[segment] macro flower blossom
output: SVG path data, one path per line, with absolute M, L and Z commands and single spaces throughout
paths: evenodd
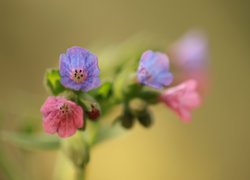
M 206 36 L 202 33 L 198 31 L 192 31 L 187 33 L 180 39 L 170 48 L 170 54 L 172 59 L 172 56 L 174 60 L 173 63 L 174 63 L 181 68 L 186 71 L 198 71 L 202 70 L 206 67 L 207 63 L 208 55 L 208 44 Z
M 203 33 L 199 31 L 191 31 L 187 33 L 175 43 L 174 44 L 170 49 L 169 53 L 173 63 L 174 64 L 177 71 L 176 76 L 176 80 L 177 82 L 181 82 L 190 79 L 194 79 L 197 81 L 198 91 L 202 93 L 202 94 L 206 94 L 210 86 L 210 75 L 208 69 L 208 63 L 209 65 L 208 58 L 208 42 L 207 38 L 204 33 Z
M 45 131 L 50 134 L 59 133 L 57 134 L 61 137 L 67 137 L 71 136 L 75 133 L 77 129 L 82 127 L 84 122 L 83 121 L 83 112 L 82 108 L 75 103 L 66 99 L 62 97 L 57 97 L 49 96 L 45 102 L 42 106 L 40 110 L 43 115 L 43 126 Z
M 191 112 L 194 108 L 196 108 L 201 104 L 201 100 L 200 96 L 197 91 L 197 81 L 192 79 L 184 82 L 172 88 L 168 89 L 164 92 L 162 94 L 159 99 L 164 103 L 179 115 L 180 118 L 185 122 L 186 122 L 190 121 L 192 117 Z
M 142 54 L 137 72 L 137 77 L 139 82 L 145 85 L 158 89 L 162 89 L 162 88 L 171 84 L 173 80 L 173 76 L 171 72 L 169 70 L 169 60 L 166 54 L 159 52 L 154 52 L 150 50 L 146 51 Z
M 65 54 L 61 54 L 60 57 L 60 71 L 61 81 L 62 85 L 68 88 L 76 90 L 81 90 L 85 92 L 97 87 L 100 85 L 100 80 L 98 76 L 100 71 L 98 65 L 98 59 L 96 55 L 85 49 L 80 47 L 75 46 L 70 48 L 69 48 Z

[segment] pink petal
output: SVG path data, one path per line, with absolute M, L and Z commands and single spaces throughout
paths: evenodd
M 44 104 L 42 106 L 40 110 L 40 112 L 41 112 L 45 115 L 50 112 L 58 109 L 59 102 L 62 101 L 61 98 L 57 97 L 49 96 L 46 100 Z
M 201 100 L 200 96 L 197 91 L 197 83 L 194 79 L 190 79 L 172 88 L 167 90 L 161 95 L 160 100 L 162 101 L 180 116 L 181 119 L 186 122 L 190 121 L 192 117 L 191 113 L 192 109 L 193 109 L 199 106 L 201 102 Z
M 185 80 L 184 84 L 186 87 L 187 92 L 188 91 L 192 91 L 196 89 L 197 87 L 197 81 L 193 79 L 191 79 L 186 81 Z
M 48 133 L 52 134 L 56 132 L 58 127 L 58 125 L 60 121 L 60 119 L 58 119 L 57 112 L 53 111 L 55 112 L 50 112 L 49 115 L 43 118 L 43 124 L 44 130 Z
M 200 106 L 201 102 L 199 94 L 195 92 L 190 92 L 190 93 L 185 95 L 184 97 L 180 99 L 181 104 L 186 107 L 191 108 L 189 109 L 195 108 Z
M 75 127 L 73 122 L 69 119 L 63 119 L 65 120 L 61 120 L 59 124 L 58 131 L 58 135 L 63 138 L 71 136 L 76 132 L 76 127 Z
M 82 108 L 80 106 L 76 106 L 73 112 L 74 114 L 74 119 L 73 117 L 74 121 L 74 124 L 76 128 L 80 128 L 84 126 L 83 125 L 84 121 L 83 122 L 84 114 Z
M 191 112 L 187 109 L 183 108 L 179 109 L 178 113 L 180 117 L 183 122 L 190 122 L 192 118 Z

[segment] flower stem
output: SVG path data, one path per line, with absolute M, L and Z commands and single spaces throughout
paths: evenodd
M 85 171 L 86 173 L 85 169 L 86 168 L 80 169 L 81 168 L 76 168 L 76 176 L 75 180 L 85 180 L 86 177 L 85 174 L 86 176 Z

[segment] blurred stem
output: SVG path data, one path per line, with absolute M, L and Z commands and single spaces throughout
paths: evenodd
M 85 171 L 86 173 L 85 169 L 86 168 L 80 169 L 81 168 L 76 168 L 76 176 L 75 180 L 85 180 L 85 176 L 86 178 L 85 174 L 86 176 Z
M 12 169 L 13 168 L 9 167 L 9 165 L 4 158 L 3 155 L 0 154 L 0 168 L 5 175 L 7 179 L 8 178 L 10 180 L 14 180 L 18 178 L 13 176 L 16 175 L 11 171 Z

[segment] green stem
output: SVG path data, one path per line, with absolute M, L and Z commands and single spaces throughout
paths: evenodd
M 75 180 L 85 180 L 86 177 L 85 174 L 86 176 L 85 171 L 86 173 L 85 169 L 86 168 L 80 169 L 81 168 L 76 168 L 76 176 Z

